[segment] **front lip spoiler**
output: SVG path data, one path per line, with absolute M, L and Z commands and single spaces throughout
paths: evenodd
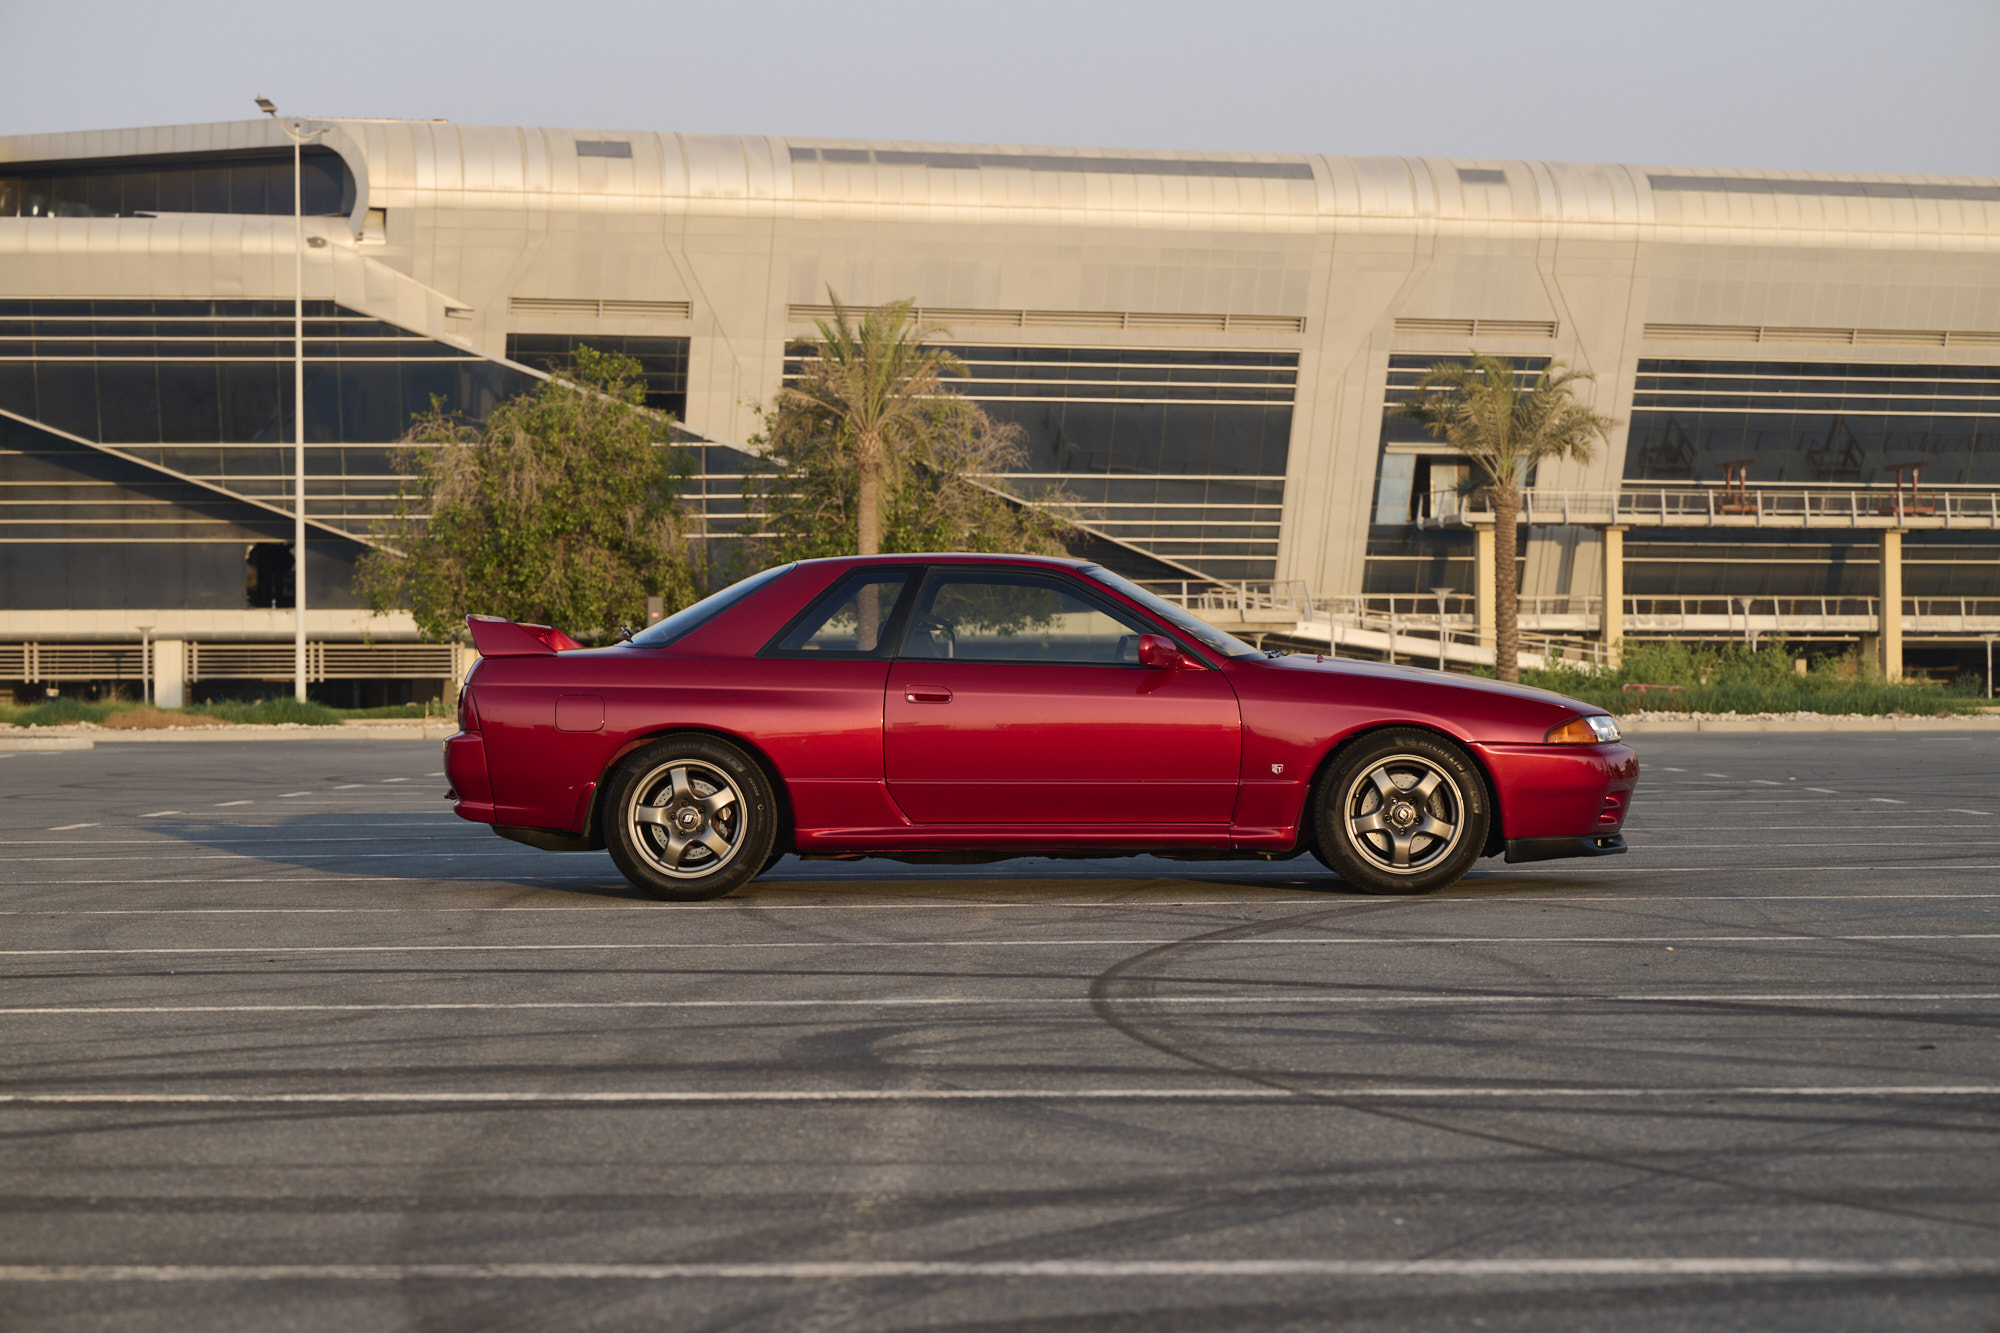
M 1628 849 L 1621 834 L 1571 837 L 1510 839 L 1506 841 L 1505 862 L 1511 864 L 1577 857 L 1590 857 L 1623 854 Z

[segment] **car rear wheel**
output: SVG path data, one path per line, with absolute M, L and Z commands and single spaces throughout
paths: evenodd
M 619 869 L 633 885 L 664 901 L 695 901 L 722 896 L 764 871 L 770 859 L 776 836 L 776 803 L 769 783 L 759 766 L 735 746 L 706 735 L 664 737 L 631 754 L 614 774 L 605 808 L 606 845 Z
M 1354 887 L 1377 894 L 1421 894 L 1449 885 L 1461 877 L 1484 850 L 1491 818 L 1485 783 L 1461 747 L 1431 732 L 1393 729 L 1362 738 L 1337 760 L 1321 783 L 1314 802 L 1316 850 L 1321 860 Z

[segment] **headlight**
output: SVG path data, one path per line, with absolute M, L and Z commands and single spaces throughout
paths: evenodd
M 1545 744 L 1596 744 L 1619 741 L 1621 734 L 1614 718 L 1601 714 L 1577 717 L 1550 730 L 1545 737 Z

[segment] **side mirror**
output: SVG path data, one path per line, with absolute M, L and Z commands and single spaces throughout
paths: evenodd
M 1175 643 L 1165 636 L 1153 634 L 1142 634 L 1139 639 L 1137 655 L 1140 664 L 1147 667 L 1161 669 L 1177 669 L 1187 664 L 1187 659 Z

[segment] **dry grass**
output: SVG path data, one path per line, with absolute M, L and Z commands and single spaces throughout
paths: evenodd
M 223 720 L 198 714 L 164 711 L 148 706 L 139 706 L 108 713 L 97 724 L 108 729 L 131 730 L 157 730 L 173 728 L 211 727 L 225 724 Z

